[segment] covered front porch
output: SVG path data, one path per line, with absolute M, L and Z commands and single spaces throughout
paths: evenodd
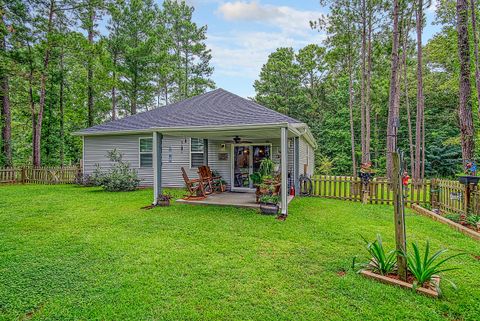
M 237 126 L 230 126 L 226 125 L 213 128 L 200 126 L 185 128 L 157 128 L 153 134 L 153 143 L 154 191 L 153 200 L 156 204 L 157 196 L 162 193 L 162 168 L 169 157 L 165 154 L 166 148 L 162 145 L 164 136 L 188 137 L 202 139 L 206 142 L 206 149 L 204 157 L 205 163 L 214 171 L 220 172 L 226 183 L 228 191 L 233 191 L 237 193 L 229 192 L 211 194 L 202 199 L 183 199 L 178 202 L 190 204 L 213 205 L 232 206 L 250 208 L 259 208 L 252 185 L 248 183 L 248 177 L 255 168 L 255 159 L 253 155 L 249 157 L 250 161 L 247 165 L 238 166 L 238 152 L 253 153 L 254 149 L 239 148 L 243 146 L 269 146 L 269 156 L 278 166 L 278 171 L 280 179 L 280 202 L 281 214 L 288 215 L 288 203 L 294 197 L 289 197 L 290 186 L 294 186 L 297 195 L 299 189 L 298 180 L 300 172 L 299 153 L 299 138 L 307 134 L 304 129 L 288 123 L 278 123 L 276 124 L 261 124 Z M 198 178 L 195 167 L 191 165 L 188 172 L 192 179 Z M 243 175 L 244 181 L 240 179 Z
M 212 194 L 203 199 L 178 199 L 177 202 L 186 204 L 197 205 L 207 205 L 228 206 L 240 208 L 244 208 L 259 209 L 260 204 L 255 201 L 255 194 L 247 192 L 225 192 L 223 193 L 218 193 Z M 287 203 L 289 203 L 294 197 L 289 195 L 287 197 Z

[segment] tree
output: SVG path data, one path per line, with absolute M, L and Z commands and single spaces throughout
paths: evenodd
M 456 10 L 457 14 L 458 53 L 460 64 L 459 93 L 459 107 L 458 111 L 461 137 L 462 155 L 464 165 L 468 160 L 472 160 L 474 156 L 474 129 L 472 111 L 470 75 L 470 50 L 468 34 L 468 5 L 467 0 L 457 0 Z
M 296 63 L 295 58 L 295 51 L 291 48 L 278 48 L 274 53 L 270 54 L 267 62 L 262 68 L 260 74 L 259 79 L 254 82 L 254 87 L 256 91 L 256 95 L 255 100 L 264 105 L 272 109 L 293 117 L 295 117 L 297 111 L 295 107 L 299 101 L 300 89 L 300 72 L 299 67 Z
M 399 13 L 400 9 L 398 0 L 394 0 L 393 13 L 392 51 L 391 54 L 391 73 L 390 82 L 389 99 L 387 133 L 387 174 L 389 178 L 392 178 L 393 162 L 392 156 L 395 151 L 396 153 L 397 144 L 398 114 L 399 107 L 398 104 L 399 64 Z
M 415 158 L 413 176 L 414 182 L 421 182 L 419 181 L 425 177 L 421 174 L 425 171 L 421 170 L 424 166 L 424 153 L 421 152 L 425 149 L 423 143 L 425 134 L 424 131 L 424 104 L 423 81 L 423 66 L 422 68 L 423 61 L 422 46 L 423 18 L 423 0 L 417 0 L 416 7 L 416 22 L 417 44 L 417 102 L 416 119 Z
M 194 7 L 189 6 L 183 1 L 167 0 L 163 2 L 163 19 L 167 33 L 170 37 L 169 42 L 172 45 L 171 50 L 172 54 L 171 59 L 175 67 L 173 73 L 174 85 L 173 96 L 174 100 L 180 100 L 203 93 L 210 88 L 214 88 L 214 83 L 210 78 L 213 72 L 213 67 L 210 66 L 211 54 L 205 43 L 206 38 L 207 26 L 198 27 L 192 20 L 192 16 L 194 11 Z M 170 76 L 166 76 L 165 79 L 170 80 Z M 167 69 L 166 75 L 171 75 Z
M 116 4 L 118 10 L 109 23 L 109 29 L 115 28 L 121 37 L 116 39 L 121 41 L 120 47 L 122 51 L 121 58 L 116 63 L 121 74 L 121 79 L 120 83 L 124 98 L 127 103 L 130 114 L 136 114 L 139 109 L 147 109 L 153 101 L 154 93 L 154 88 L 151 82 L 153 78 L 154 72 L 155 24 L 155 18 L 158 13 L 158 9 L 152 0 L 143 1 L 139 0 L 132 0 L 125 3 L 121 0 L 119 0 Z
M 480 117 L 480 73 L 479 69 L 480 69 L 479 63 L 480 65 L 479 56 L 479 50 L 477 30 L 476 25 L 476 1 L 474 0 L 470 0 L 470 5 L 472 29 L 472 35 L 474 47 L 475 69 L 475 83 L 477 92 L 478 110 L 477 112 Z

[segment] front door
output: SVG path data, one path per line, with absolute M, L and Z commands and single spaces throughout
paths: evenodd
M 271 144 L 233 144 L 232 151 L 233 156 L 232 158 L 232 190 L 242 191 L 247 191 L 254 188 L 249 175 L 259 170 L 261 161 L 265 158 L 270 158 L 271 154 Z

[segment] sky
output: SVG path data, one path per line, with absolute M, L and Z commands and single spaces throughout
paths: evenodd
M 214 68 L 213 79 L 218 87 L 232 92 L 244 97 L 252 97 L 256 94 L 252 84 L 258 78 L 261 68 L 267 61 L 268 55 L 280 47 L 292 47 L 297 50 L 311 43 L 321 44 L 326 35 L 310 28 L 309 21 L 318 19 L 320 16 L 328 14 L 328 7 L 321 7 L 318 0 L 253 0 L 233 1 L 211 0 L 188 0 L 187 3 L 195 7 L 193 19 L 198 25 L 207 25 L 207 46 L 212 52 L 212 58 L 211 62 Z M 428 41 L 439 30 L 440 26 L 432 25 L 436 0 L 426 12 L 427 22 L 424 32 L 424 42 Z

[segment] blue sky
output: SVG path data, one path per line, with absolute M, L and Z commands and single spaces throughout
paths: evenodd
M 222 1 L 218 0 L 188 0 L 187 3 L 195 7 L 194 21 L 201 25 L 208 25 L 207 44 L 212 51 L 212 63 L 215 69 L 213 76 L 216 85 L 244 97 L 251 97 L 255 94 L 253 83 L 258 76 L 262 66 L 267 60 L 269 54 L 279 47 L 289 46 L 298 49 L 310 43 L 321 43 L 325 35 L 310 29 L 309 21 L 317 19 L 320 15 L 328 13 L 328 8 L 321 7 L 318 0 L 283 0 L 279 1 L 265 0 Z M 427 25 L 424 32 L 424 42 L 428 41 L 439 29 L 439 26 L 433 25 L 435 0 L 432 7 L 426 11 Z

